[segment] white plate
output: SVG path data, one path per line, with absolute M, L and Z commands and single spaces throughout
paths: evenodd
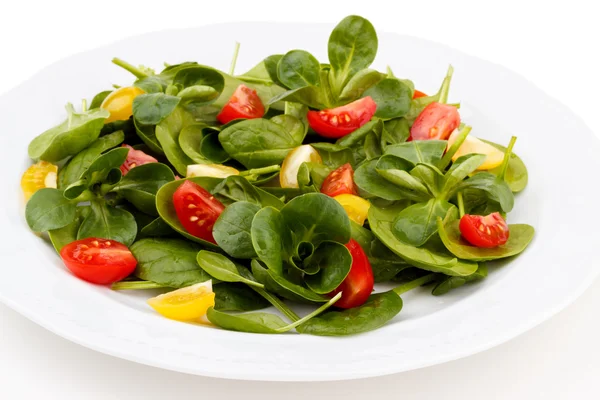
M 515 150 L 529 166 L 530 185 L 517 198 L 511 221 L 533 224 L 538 232 L 530 248 L 519 257 L 492 269 L 489 278 L 476 285 L 467 286 L 437 298 L 424 289 L 405 295 L 405 310 L 391 323 L 377 331 L 353 337 L 329 338 L 291 334 L 277 336 L 239 333 L 171 321 L 155 314 L 143 302 L 150 294 L 115 292 L 77 280 L 67 272 L 51 247 L 30 232 L 24 221 L 18 180 L 29 162 L 26 157 L 28 141 L 64 117 L 63 105 L 108 89 L 112 83 L 129 84 L 133 78 L 109 62 L 113 56 L 159 68 L 165 60 L 170 63 L 193 60 L 223 69 L 228 68 L 234 41 L 242 42 L 237 72 L 242 72 L 268 55 L 299 47 L 310 51 L 322 60 L 326 60 L 326 45 L 331 26 L 263 23 L 242 23 L 154 33 L 132 38 L 60 61 L 0 98 L 1 162 L 4 179 L 4 196 L 0 199 L 2 230 L 2 277 L 0 281 L 0 299 L 19 312 L 57 334 L 95 350 L 142 363 L 173 370 L 214 377 L 260 380 L 301 381 L 338 380 L 382 375 L 428 366 L 479 352 L 513 338 L 545 320 L 576 299 L 598 274 L 597 250 L 600 213 L 596 212 L 600 146 L 589 128 L 568 109 L 519 76 L 502 67 L 425 40 L 379 32 L 379 53 L 374 67 L 382 69 L 389 64 L 398 76 L 412 78 L 421 91 L 436 92 L 449 63 L 456 67 L 450 101 L 460 101 L 462 118 L 474 127 L 473 134 L 504 144 L 513 134 L 519 137 Z

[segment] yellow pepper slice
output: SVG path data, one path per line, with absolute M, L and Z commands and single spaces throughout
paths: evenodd
M 334 197 L 334 199 L 340 203 L 345 210 L 351 220 L 359 224 L 359 225 L 363 225 L 368 216 L 368 212 L 370 207 L 370 202 L 358 196 L 350 194 L 342 194 Z
M 207 310 L 215 305 L 215 294 L 212 289 L 212 281 L 207 281 L 160 295 L 150 299 L 146 302 L 160 314 L 168 318 L 181 321 L 192 321 L 197 320 L 206 314 Z
M 194 165 L 188 165 L 186 177 L 205 177 L 226 178 L 233 175 L 239 175 L 240 173 L 237 169 L 228 166 L 217 164 L 196 164 Z
M 476 169 L 481 170 L 489 170 L 497 167 L 502 164 L 504 156 L 503 152 L 473 136 L 468 135 L 465 140 L 456 153 L 452 156 L 452 161 L 456 161 L 461 156 L 474 153 L 486 155 L 486 158 L 483 164 Z M 448 149 L 453 145 L 460 131 L 455 130 L 449 138 L 448 141 Z
M 114 91 L 105 98 L 100 107 L 110 112 L 110 116 L 106 119 L 105 123 L 108 123 L 120 120 L 127 120 L 133 115 L 132 105 L 134 98 L 144 93 L 144 91 L 137 87 L 132 86 L 130 87 L 123 87 Z
M 29 167 L 22 176 L 21 185 L 26 201 L 37 191 L 43 188 L 57 188 L 57 176 L 58 168 L 57 166 L 45 161 L 39 161 L 39 162 Z

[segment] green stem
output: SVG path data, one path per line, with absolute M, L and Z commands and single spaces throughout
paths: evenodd
M 511 157 L 513 148 L 517 139 L 517 137 L 516 136 L 512 136 L 509 144 L 505 153 L 502 165 L 501 173 L 498 176 L 499 179 L 504 180 L 509 163 L 510 157 Z
M 126 70 L 131 73 L 139 79 L 148 77 L 148 74 L 146 73 L 140 69 L 118 58 L 113 58 L 112 61 L 114 64 Z
M 411 290 L 421 286 L 434 280 L 436 275 L 436 274 L 432 273 L 427 275 L 399 286 L 393 289 L 396 294 L 400 296 L 405 293 Z
M 461 218 L 463 217 L 465 213 L 464 206 L 463 196 L 462 192 L 458 192 L 457 197 L 458 206 L 459 210 L 459 214 Z
M 123 86 L 116 84 L 114 84 L 112 85 L 114 89 L 119 89 Z
M 452 77 L 454 70 L 452 66 L 453 65 L 450 65 L 446 76 L 444 80 L 440 89 L 438 102 L 443 104 L 447 103 L 449 94 L 449 90 Z
M 67 104 L 65 107 L 66 110 L 68 115 L 68 129 L 72 128 L 71 127 L 72 121 L 72 117 L 75 112 L 75 111 L 74 107 L 72 103 L 67 103 Z
M 390 66 L 389 65 L 386 67 L 387 77 L 390 78 L 394 78 L 395 76 Z
M 82 102 L 82 107 L 81 105 L 82 113 L 83 113 L 87 112 L 88 108 L 87 100 L 85 99 L 83 99 Z
M 440 162 L 439 168 L 442 172 L 451 164 L 452 158 L 466 139 L 473 127 L 468 126 L 464 126 L 460 131 L 454 142 L 444 155 Z
M 252 77 L 238 76 L 236 76 L 236 79 L 238 79 L 241 81 L 251 83 L 263 84 L 267 86 L 273 85 L 273 81 L 269 79 L 264 79 Z
M 263 297 L 272 305 L 276 308 L 293 322 L 300 320 L 300 317 L 292 310 L 288 307 L 276 296 L 270 293 L 265 290 L 250 286 L 253 290 Z
M 229 75 L 233 76 L 235 69 L 239 52 L 240 47 L 240 43 L 239 42 L 235 42 L 234 54 L 232 60 L 229 71 Z
M 281 165 L 274 165 L 270 166 L 259 168 L 252 169 L 240 172 L 240 176 L 257 175 L 262 175 L 276 172 L 280 170 L 281 169 Z
M 91 201 L 97 199 L 97 197 L 93 192 L 88 189 L 84 191 L 76 198 L 73 201 L 77 203 Z
M 341 292 L 334 297 L 326 303 L 311 313 L 289 325 L 275 330 L 280 333 L 286 332 L 298 326 L 307 321 L 320 314 L 336 303 L 342 296 Z
M 111 289 L 114 290 L 135 290 L 152 289 L 164 288 L 168 287 L 154 282 L 148 281 L 123 281 L 121 282 L 117 282 L 112 284 Z

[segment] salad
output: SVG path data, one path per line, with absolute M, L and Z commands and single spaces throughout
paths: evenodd
M 450 66 L 437 93 L 425 95 L 410 80 L 370 68 L 377 52 L 378 38 L 369 20 L 352 15 L 339 22 L 329 37 L 327 64 L 302 49 L 271 55 L 244 74 L 234 74 L 239 44 L 228 72 L 193 62 L 168 65 L 160 72 L 114 58 L 113 63 L 134 74 L 133 83 L 98 93 L 89 103 L 84 100 L 79 111 L 68 103 L 66 120 L 33 139 L 27 152 L 34 163 L 23 175 L 21 184 L 27 201 L 25 218 L 32 231 L 46 234 L 67 267 L 76 277 L 117 290 L 160 290 L 161 294 L 147 301 L 158 313 L 175 320 L 196 321 L 206 318 L 217 327 L 235 331 L 274 334 L 294 330 L 301 334 L 338 336 L 360 333 L 380 328 L 402 311 L 402 293 L 427 284 L 435 297 L 488 276 L 487 262 L 518 255 L 530 244 L 535 231 L 529 224 L 506 223 L 517 193 L 527 186 L 527 168 L 513 151 L 516 137 L 501 145 L 470 135 L 471 127 L 460 119 L 460 104 L 447 102 L 453 70 Z M 298 302 L 312 307 L 313 311 L 300 317 L 290 306 Z M 392 291 L 374 290 L 375 283 L 393 283 Z M 278 312 L 260 311 L 273 305 Z

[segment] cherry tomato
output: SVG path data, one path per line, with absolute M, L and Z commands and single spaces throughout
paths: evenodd
M 297 176 L 300 168 L 303 163 L 308 162 L 322 164 L 322 159 L 318 151 L 309 145 L 301 145 L 289 152 L 282 164 L 279 177 L 281 188 L 298 188 L 299 185 Z
M 175 192 L 173 196 L 174 207 L 179 220 L 187 232 L 194 236 L 216 244 L 212 232 L 215 223 L 219 216 L 226 207 L 207 191 L 196 183 L 189 181 L 185 181 Z
M 154 163 L 159 162 L 155 158 L 147 154 L 140 150 L 136 150 L 132 147 L 123 143 L 122 147 L 125 147 L 129 149 L 128 155 L 124 163 L 120 167 L 122 174 L 125 175 L 134 167 L 149 163 Z
M 360 306 L 365 303 L 373 291 L 374 285 L 374 279 L 372 269 L 367 256 L 362 248 L 355 240 L 351 239 L 346 245 L 353 259 L 350 272 L 340 286 L 333 291 L 330 295 L 334 297 L 337 293 L 342 292 L 342 298 L 334 306 L 346 309 Z
M 309 111 L 307 116 L 310 126 L 315 132 L 324 137 L 331 138 L 340 138 L 354 131 L 369 122 L 375 113 L 377 105 L 370 96 L 368 96 L 343 106 L 332 109 L 319 111 Z
M 412 140 L 428 140 L 433 139 L 446 140 L 450 135 L 460 124 L 460 116 L 456 107 L 440 103 L 435 102 L 430 104 L 419 114 L 410 130 L 410 135 Z
M 224 124 L 236 119 L 250 119 L 261 118 L 265 112 L 264 106 L 255 90 L 253 90 L 242 84 L 236 90 L 217 116 L 218 121 Z
M 465 214 L 460 220 L 459 227 L 462 237 L 471 244 L 476 247 L 489 248 L 500 246 L 506 243 L 509 237 L 509 228 L 506 222 L 498 212 L 485 216 Z
M 415 90 L 413 95 L 413 99 L 421 98 L 422 97 L 426 97 L 428 96 L 424 93 L 418 90 Z
M 61 257 L 66 266 L 75 276 L 86 281 L 97 284 L 110 284 L 122 280 L 131 274 L 136 268 L 137 262 L 130 250 L 124 245 L 116 241 L 98 238 L 87 238 L 70 243 L 63 247 L 60 252 Z
M 105 98 L 100 107 L 110 112 L 110 116 L 105 121 L 105 123 L 113 122 L 119 120 L 127 120 L 133 115 L 132 105 L 134 98 L 144 93 L 144 92 L 141 88 L 131 86 L 133 87 L 123 87 L 116 90 L 111 93 Z
M 343 194 L 348 194 L 357 195 L 357 191 L 353 179 L 354 172 L 352 166 L 348 163 L 338 168 L 329 174 L 324 181 L 321 187 L 321 192 L 329 196 L 334 197 Z

